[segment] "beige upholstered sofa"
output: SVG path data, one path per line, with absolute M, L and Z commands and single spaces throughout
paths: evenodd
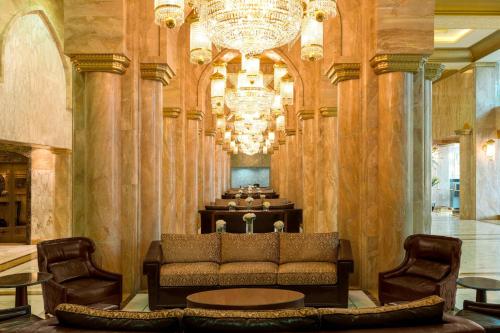
M 353 271 L 353 265 L 349 241 L 338 239 L 336 233 L 312 234 L 282 233 L 236 234 L 225 233 L 220 235 L 214 233 L 198 235 L 182 235 L 166 234 L 162 236 L 162 241 L 157 241 L 152 243 L 144 263 L 144 272 L 148 277 L 149 305 L 151 309 L 185 306 L 185 297 L 194 292 L 219 288 L 244 287 L 259 287 L 280 288 L 300 291 L 306 295 L 305 302 L 307 306 L 326 306 L 347 307 L 349 273 Z

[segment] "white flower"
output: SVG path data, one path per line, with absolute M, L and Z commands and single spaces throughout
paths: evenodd
M 216 223 L 216 229 L 220 229 L 224 227 L 226 224 L 227 223 L 223 220 L 217 220 Z
M 248 203 L 252 203 L 254 201 L 253 197 L 250 196 L 248 197 L 244 200 Z
M 266 197 L 266 195 L 262 195 L 261 193 L 260 198 L 261 199 L 265 199 Z
M 267 201 L 263 203 L 263 207 L 265 208 L 269 208 L 271 206 L 270 202 L 267 202 Z
M 230 201 L 229 203 L 228 201 L 228 207 L 236 207 L 236 203 L 234 201 Z
M 237 199 L 240 199 L 241 198 L 241 194 L 239 193 L 235 195 L 236 200 Z
M 253 213 L 246 213 L 243 217 L 243 221 L 247 222 L 255 219 L 256 217 L 257 216 Z
M 242 192 L 243 194 L 243 189 L 242 191 L 241 189 L 237 192 L 241 194 Z
M 284 227 L 284 222 L 280 220 L 279 220 L 274 223 L 274 227 L 279 230 L 282 230 Z

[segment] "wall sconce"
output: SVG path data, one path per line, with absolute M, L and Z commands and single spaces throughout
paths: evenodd
M 484 150 L 489 160 L 494 160 L 495 158 L 496 143 L 495 140 L 491 139 L 487 141 L 486 142 L 483 146 L 483 150 Z

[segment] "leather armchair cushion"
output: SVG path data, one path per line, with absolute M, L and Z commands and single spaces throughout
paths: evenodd
M 245 262 L 243 263 L 237 262 L 235 263 L 228 263 L 220 265 L 219 274 L 219 284 L 223 286 L 258 285 L 275 285 L 277 282 L 278 265 L 271 262 Z
M 439 281 L 445 277 L 450 271 L 450 265 L 428 260 L 420 259 L 416 259 L 413 264 L 409 267 L 406 273 L 424 277 L 431 279 L 435 281 Z
M 320 318 L 317 310 L 310 308 L 284 310 L 262 311 L 230 311 L 195 309 L 188 308 L 184 310 L 183 325 L 186 332 L 287 332 L 310 331 L 318 330 L 320 326 Z
M 280 265 L 278 269 L 278 276 L 277 280 L 279 285 L 333 285 L 337 283 L 337 268 L 334 263 L 322 262 L 302 262 L 298 263 L 289 263 Z
M 279 263 L 279 243 L 278 233 L 266 233 L 244 234 L 239 234 L 223 233 L 221 236 L 221 255 L 222 263 L 237 262 L 270 262 Z
M 67 326 L 93 330 L 108 330 L 125 331 L 148 332 L 154 331 L 163 332 L 179 332 L 182 315 L 182 310 L 166 310 L 151 312 L 138 312 L 116 311 L 101 310 L 74 304 L 62 304 L 56 307 L 56 314 L 58 321 L 62 324 Z
M 379 307 L 354 309 L 332 308 L 328 308 L 318 309 L 321 315 L 322 329 L 327 330 L 358 329 L 415 326 L 437 324 L 442 322 L 445 301 L 437 296 L 432 296 L 420 300 L 403 304 Z
M 380 288 L 383 292 L 387 291 L 397 299 L 407 300 L 405 299 L 416 299 L 426 297 L 434 294 L 436 289 L 436 283 L 432 280 L 422 277 L 411 275 L 404 275 L 391 278 L 384 279 L 380 281 Z
M 190 235 L 178 234 L 162 234 L 162 246 L 164 263 L 184 263 L 209 262 L 220 263 L 220 236 L 216 233 L 209 234 L 194 234 Z
M 337 251 L 339 242 L 337 233 L 279 233 L 280 239 L 280 264 L 295 262 L 335 262 L 337 258 Z
M 67 302 L 78 304 L 89 304 L 98 303 L 102 300 L 121 293 L 119 281 L 90 278 L 81 278 L 61 283 L 67 290 Z
M 160 272 L 160 286 L 168 287 L 193 286 L 217 286 L 219 282 L 218 274 L 219 268 L 218 264 L 211 262 L 200 262 L 198 263 L 175 263 L 162 265 Z
M 90 273 L 86 264 L 84 260 L 80 258 L 76 258 L 68 260 L 49 264 L 48 267 L 49 272 L 53 274 L 54 278 L 57 283 L 61 283 L 67 281 L 78 278 L 82 278 L 89 277 Z
M 484 328 L 487 333 L 500 333 L 500 316 L 497 317 L 490 315 L 469 310 L 461 310 L 455 315 L 465 318 L 474 322 L 478 324 Z

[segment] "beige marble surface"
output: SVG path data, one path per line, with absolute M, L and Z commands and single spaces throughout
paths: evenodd
M 199 160 L 200 138 L 201 140 L 199 130 L 202 123 L 198 120 L 187 119 L 186 136 L 186 140 L 185 161 L 186 165 L 184 187 L 185 185 L 185 204 L 184 221 L 183 219 L 185 233 L 197 233 L 198 209 L 198 197 L 200 194 L 198 190 L 198 179 L 199 175 L 198 164 L 203 162 Z
M 176 172 L 175 144 L 174 139 L 175 128 L 178 120 L 175 118 L 164 116 L 163 121 L 163 154 L 161 182 L 162 184 L 162 224 L 161 233 L 175 233 L 176 229 L 176 208 L 178 199 L 175 190 L 177 181 L 175 172 Z

